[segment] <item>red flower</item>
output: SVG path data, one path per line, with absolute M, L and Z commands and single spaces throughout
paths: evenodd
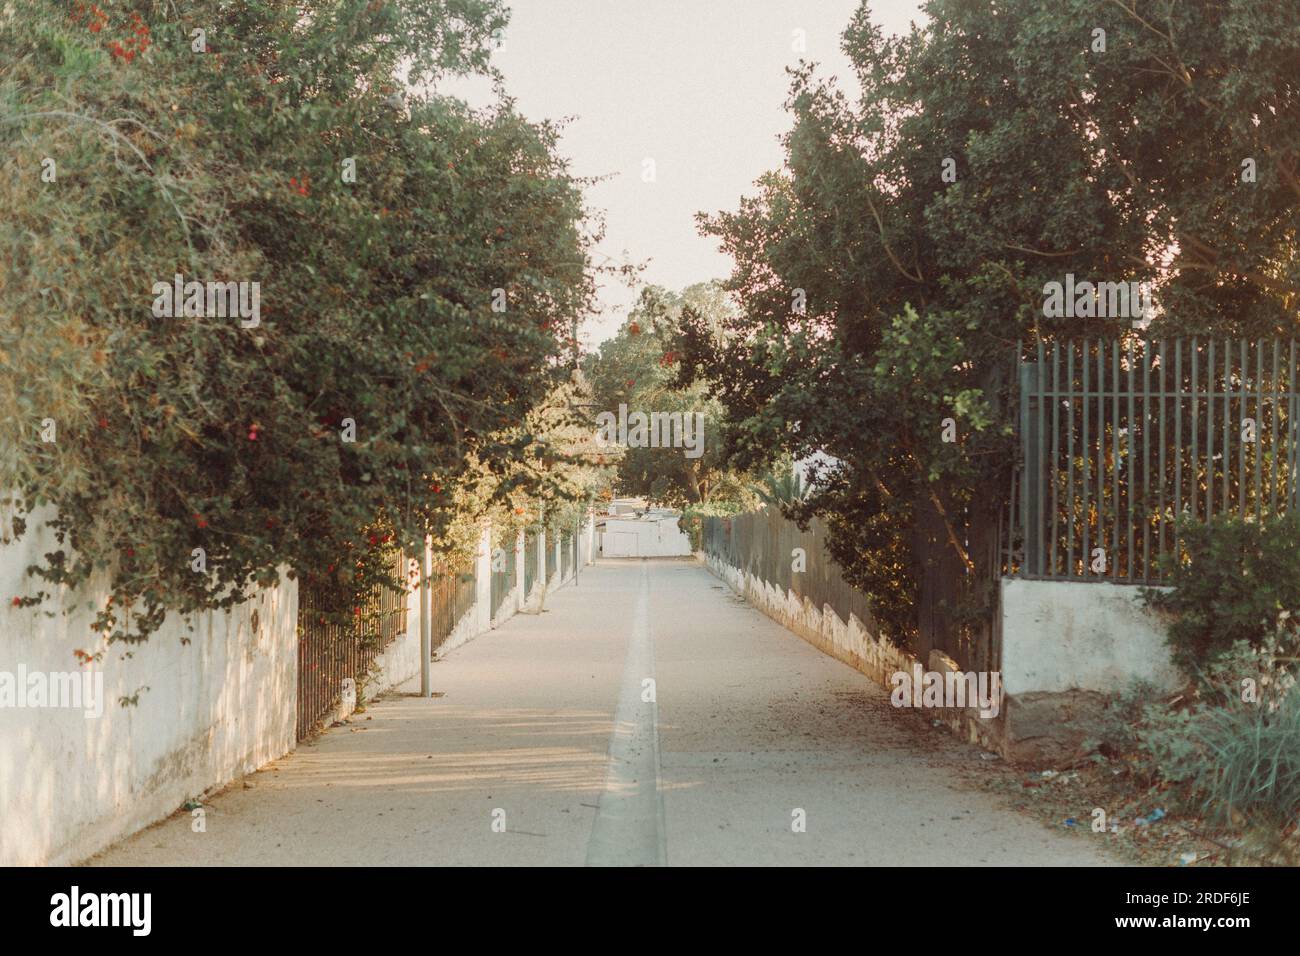
M 200 514 L 196 513 L 192 516 L 198 528 L 207 528 L 208 523 Z
M 16 596 L 12 598 L 12 606 L 18 607 L 22 605 L 22 601 L 21 597 Z
M 98 426 L 103 429 L 107 428 L 109 423 L 106 417 L 100 417 L 98 420 Z

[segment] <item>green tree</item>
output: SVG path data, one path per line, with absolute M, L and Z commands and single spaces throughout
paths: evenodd
M 1070 273 L 1093 281 L 1150 281 L 1164 310 L 1155 328 L 1261 334 L 1295 329 L 1297 297 L 1295 169 L 1300 155 L 1294 64 L 1300 49 L 1296 4 L 1182 4 L 1156 10 L 1097 0 L 973 2 L 931 0 L 926 25 L 895 39 L 881 36 L 864 3 L 844 33 L 843 44 L 861 87 L 856 101 L 803 65 L 793 75 L 783 169 L 764 176 L 736 211 L 701 217 L 701 225 L 737 262 L 726 286 L 740 306 L 717 327 L 687 324 L 682 337 L 685 380 L 702 375 L 725 407 L 728 451 L 739 468 L 767 462 L 781 450 L 800 460 L 819 450 L 835 459 L 815 476 L 818 491 L 795 516 L 827 515 L 833 555 L 852 582 L 873 596 L 876 616 L 895 635 L 913 631 L 916 590 L 928 564 L 974 568 L 965 530 L 994 524 L 1014 462 L 1012 360 L 1018 342 L 1127 334 L 1127 318 L 1045 319 L 1043 286 Z M 1241 183 L 1241 160 L 1256 154 L 1260 181 Z M 1097 48 L 1095 29 L 1105 30 L 1105 52 Z
M 699 283 L 675 294 L 658 287 L 647 287 L 620 332 L 587 361 L 596 410 L 617 415 L 620 405 L 626 405 L 629 413 L 637 411 L 702 416 L 704 429 L 700 456 L 688 457 L 682 449 L 641 447 L 618 449 L 618 486 L 621 493 L 640 496 L 672 506 L 736 498 L 744 482 L 725 467 L 719 429 L 723 413 L 719 403 L 707 395 L 704 383 L 677 384 L 680 359 L 679 332 L 682 321 L 715 325 L 728 310 L 722 289 L 715 283 Z

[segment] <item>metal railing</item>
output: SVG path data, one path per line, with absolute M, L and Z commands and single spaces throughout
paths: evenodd
M 501 609 L 506 600 L 516 587 L 517 577 L 515 554 L 513 544 L 515 538 L 511 537 L 508 543 L 512 546 L 507 549 L 503 545 L 492 553 L 493 569 L 491 573 L 491 615 L 494 622 L 498 617 Z
M 341 606 L 337 588 L 325 582 L 302 581 L 298 590 L 298 661 L 297 736 L 300 740 L 316 732 L 320 723 L 340 702 L 345 680 L 351 679 L 359 685 L 372 668 L 377 654 L 406 630 L 411 593 L 378 586 L 351 608 Z M 432 648 L 435 652 L 453 633 L 457 624 L 474 607 L 477 586 L 473 562 L 456 569 L 446 564 L 436 565 L 429 585 L 432 621 Z M 393 573 L 405 580 L 409 562 L 398 559 Z M 411 626 L 419 626 L 417 614 Z
M 1193 338 L 1155 341 L 1133 336 L 1122 340 L 1039 344 L 1030 359 L 1020 361 L 1020 466 L 1013 481 L 1004 556 L 1005 571 L 1022 577 L 1153 584 L 1161 580 L 1160 556 L 1181 553 L 1177 521 L 1204 521 L 1226 512 L 1262 521 L 1300 506 L 1297 458 L 1300 418 L 1296 389 L 1297 354 L 1295 341 L 1255 341 Z
M 477 579 L 474 561 L 471 561 L 457 568 L 444 563 L 435 565 L 431 580 L 432 648 L 434 654 L 446 642 L 462 619 L 474 607 L 477 596 Z
M 703 550 L 724 560 L 727 564 L 748 572 L 763 581 L 778 586 L 784 594 L 792 590 L 800 599 L 807 598 L 819 609 L 828 604 L 844 622 L 853 614 L 867 627 L 875 630 L 867 597 L 844 581 L 840 568 L 830 557 L 826 547 L 827 529 L 821 519 L 814 519 L 805 533 L 776 510 L 770 509 L 726 517 L 704 516 L 702 528 Z M 802 549 L 803 555 L 797 564 L 793 553 L 796 548 Z
M 407 592 L 384 587 L 376 587 L 358 603 L 350 608 L 341 604 L 337 588 L 327 583 L 303 579 L 298 590 L 298 639 L 297 738 L 301 739 L 313 733 L 322 719 L 335 707 L 341 697 L 345 679 L 359 681 L 369 671 L 377 654 L 403 631 L 406 625 Z M 402 580 L 405 575 L 405 561 L 395 559 L 394 573 Z

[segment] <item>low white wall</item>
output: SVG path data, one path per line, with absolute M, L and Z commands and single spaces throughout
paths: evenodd
M 607 518 L 601 537 L 601 554 L 606 557 L 686 557 L 692 554 L 689 536 L 678 528 L 678 517 L 665 516 L 656 520 Z
M 297 583 L 285 580 L 230 612 L 202 614 L 188 620 L 172 615 L 145 644 L 109 646 L 102 660 L 88 669 L 103 672 L 103 715 L 87 718 L 81 709 L 0 707 L 0 865 L 70 864 L 86 858 L 118 840 L 172 813 L 186 800 L 256 769 L 294 748 L 296 723 Z M 95 653 L 106 646 L 91 630 L 94 613 L 87 604 L 100 604 L 107 593 L 101 585 L 62 595 L 35 608 L 13 608 L 11 598 L 35 590 L 24 569 L 57 546 L 36 515 L 22 541 L 0 546 L 0 671 L 45 674 L 84 671 L 73 651 Z M 139 691 L 138 704 L 124 708 L 118 701 Z
M 544 540 L 539 540 L 539 572 L 532 594 L 523 594 L 524 566 L 524 534 L 517 534 L 512 560 L 516 563 L 516 586 L 504 599 L 494 619 L 491 614 L 491 534 L 488 528 L 483 533 L 476 562 L 476 600 L 456 624 L 451 634 L 435 649 L 434 656 L 438 658 L 499 626 L 520 611 L 536 605 L 544 588 L 552 590 L 575 579 L 576 566 L 562 580 L 558 577 L 561 568 L 552 549 L 546 548 Z M 372 698 L 418 675 L 420 671 L 418 590 L 413 590 L 407 602 L 407 629 L 379 653 L 363 687 L 364 697 Z M 553 550 L 558 553 L 558 542 Z M 347 715 L 341 711 L 339 717 Z
M 361 681 L 363 698 L 370 699 L 420 674 L 420 649 L 419 590 L 417 585 L 409 590 L 406 603 L 405 625 L 402 631 L 384 648 L 376 656 L 369 674 Z M 341 711 L 336 720 L 348 714 Z
M 1005 578 L 1001 581 L 1002 631 L 1002 681 L 1007 694 L 1085 690 L 1105 692 L 1123 692 L 1135 678 L 1172 690 L 1183 683 L 1171 659 L 1160 620 L 1142 606 L 1137 585 L 1028 580 Z

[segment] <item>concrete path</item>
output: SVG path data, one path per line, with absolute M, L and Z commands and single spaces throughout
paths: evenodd
M 93 865 L 792 865 L 815 864 L 1100 865 L 1117 863 L 1092 846 L 1004 808 L 988 793 L 963 787 L 960 777 L 980 770 L 979 753 L 890 706 L 887 695 L 864 676 L 825 655 L 750 607 L 693 560 L 605 561 L 582 572 L 579 583 L 549 595 L 542 615 L 519 615 L 433 665 L 435 700 L 395 694 L 211 800 L 204 833 L 193 833 L 188 812 L 176 816 L 100 854 Z

